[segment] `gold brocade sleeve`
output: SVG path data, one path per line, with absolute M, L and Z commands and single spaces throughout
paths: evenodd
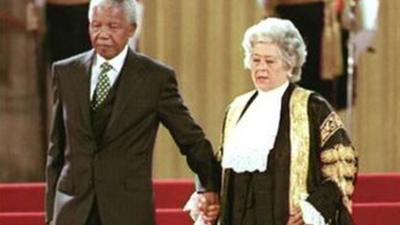
M 334 181 L 341 191 L 343 197 L 342 201 L 349 211 L 351 213 L 351 197 L 354 191 L 354 183 L 358 168 L 357 161 L 357 157 L 355 149 L 352 147 L 343 125 L 339 117 L 335 112 L 331 112 L 325 119 L 320 127 L 321 147 L 322 151 L 320 156 L 322 165 L 322 174 L 326 179 Z
M 335 112 L 331 112 L 328 116 L 324 121 L 321 126 L 321 146 L 323 146 L 325 145 L 327 140 L 329 140 L 331 136 L 335 134 L 339 129 L 343 129 L 344 127 L 343 123 L 342 123 L 340 118 Z

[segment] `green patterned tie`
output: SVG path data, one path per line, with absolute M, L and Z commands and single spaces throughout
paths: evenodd
M 107 75 L 107 72 L 111 70 L 112 66 L 106 62 L 100 66 L 101 70 L 98 79 L 94 93 L 92 104 L 93 111 L 94 110 L 96 110 L 103 102 L 106 98 L 109 91 L 111 87 L 110 81 Z

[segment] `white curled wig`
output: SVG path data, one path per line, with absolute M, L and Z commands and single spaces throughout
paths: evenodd
M 291 82 L 299 81 L 301 77 L 301 68 L 305 62 L 307 53 L 304 41 L 300 33 L 291 21 L 283 19 L 269 17 L 263 20 L 247 29 L 243 38 L 242 45 L 244 52 L 244 64 L 245 68 L 250 69 L 252 50 L 256 43 L 269 43 L 276 44 L 280 49 L 282 58 L 285 63 L 291 70 L 291 77 L 289 78 Z

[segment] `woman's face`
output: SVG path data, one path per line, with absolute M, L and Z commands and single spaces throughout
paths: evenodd
M 289 74 L 291 70 L 283 61 L 281 55 L 278 45 L 270 43 L 257 43 L 253 46 L 250 65 L 251 75 L 255 87 L 264 91 L 268 91 L 280 86 L 288 80 Z

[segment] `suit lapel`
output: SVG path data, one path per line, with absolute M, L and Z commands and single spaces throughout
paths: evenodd
M 132 103 L 134 96 L 138 91 L 139 85 L 143 77 L 142 66 L 139 62 L 138 56 L 129 49 L 128 54 L 126 58 L 120 74 L 118 78 L 119 85 L 117 89 L 116 98 L 113 110 L 104 135 L 104 141 L 110 138 L 112 134 L 115 134 L 115 126 L 116 122 L 127 105 Z
M 90 86 L 91 68 L 93 60 L 94 54 L 94 49 L 85 54 L 79 64 L 75 67 L 77 71 L 74 71 L 74 76 L 76 80 L 74 86 L 77 88 L 76 93 L 78 93 L 79 110 L 83 119 L 83 123 L 82 125 L 84 130 L 88 132 L 88 135 L 93 136 L 93 134 L 90 117 Z

